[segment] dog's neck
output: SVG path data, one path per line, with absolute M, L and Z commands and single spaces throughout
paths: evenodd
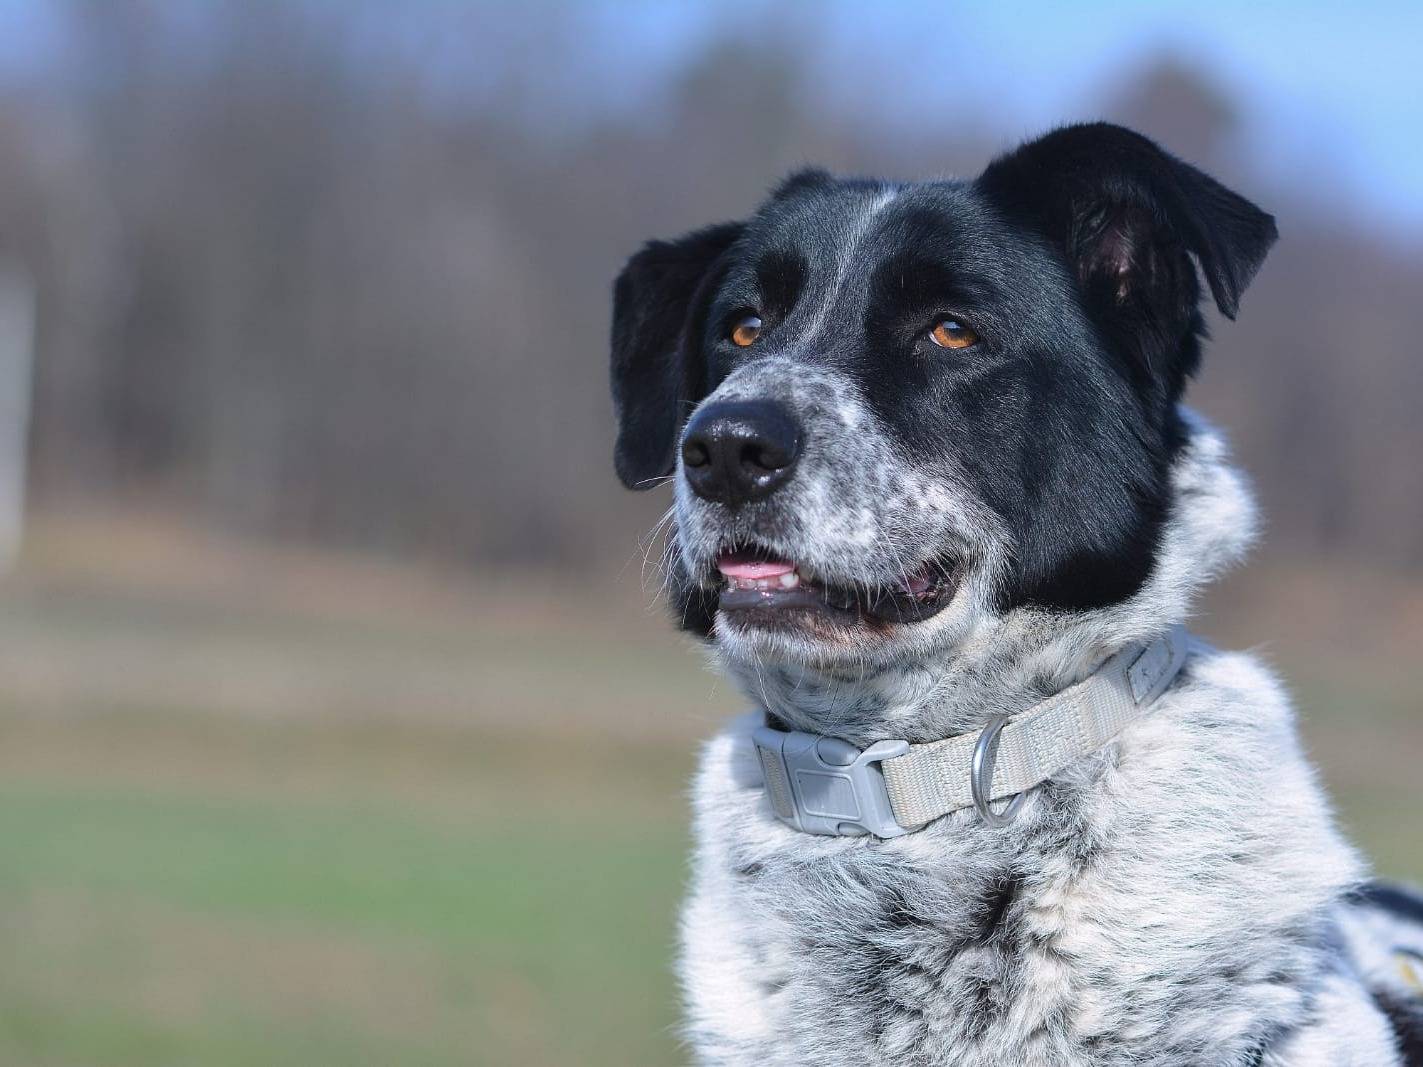
M 1110 654 L 1128 643 L 1151 637 L 1173 623 L 1185 621 L 1196 591 L 1244 553 L 1254 533 L 1254 505 L 1240 475 L 1226 463 L 1225 447 L 1219 436 L 1187 411 L 1192 436 L 1175 461 L 1172 472 L 1174 499 L 1151 576 L 1134 597 L 1107 608 L 1077 613 L 1051 613 L 1025 608 L 1002 614 L 971 604 L 950 606 L 959 616 L 954 633 L 936 650 L 912 662 L 871 670 L 831 671 L 787 663 L 724 661 L 724 666 L 748 696 L 785 727 L 844 738 L 861 746 L 888 738 L 927 742 L 978 728 L 995 714 L 1015 715 L 1090 674 Z

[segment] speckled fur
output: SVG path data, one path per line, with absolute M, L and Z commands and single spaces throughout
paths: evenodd
M 774 513 L 732 511 L 694 496 L 681 474 L 675 479 L 676 505 L 675 547 L 679 582 L 716 583 L 715 559 L 728 539 L 748 538 L 795 559 L 802 572 L 872 586 L 893 584 L 921 560 L 914 555 L 926 544 L 953 551 L 962 561 L 966 599 L 985 602 L 1005 551 L 995 515 L 969 492 L 947 455 L 932 470 L 908 463 L 844 375 L 783 357 L 774 357 L 741 367 L 707 398 L 706 403 L 754 397 L 778 399 L 797 412 L 807 429 L 807 447 L 798 464 L 799 476 L 778 493 Z M 717 635 L 720 651 L 741 675 L 758 673 L 770 688 L 790 687 L 796 699 L 784 703 L 793 720 L 818 680 L 798 668 L 815 661 L 822 648 L 788 634 L 747 633 L 718 624 Z M 906 652 L 905 641 L 933 641 L 951 615 L 934 625 L 876 635 L 855 634 L 857 676 L 918 658 Z M 844 665 L 825 678 L 837 693 Z
M 1299 747 L 1289 701 L 1271 674 L 1251 657 L 1195 645 L 1181 677 L 1150 714 L 1106 749 L 1032 792 L 1020 818 L 1006 830 L 989 829 L 969 810 L 948 816 L 916 834 L 893 840 L 819 838 L 794 832 L 774 819 L 763 796 L 749 735 L 760 714 L 743 716 L 707 747 L 695 784 L 696 848 L 691 896 L 683 914 L 681 972 L 689 1016 L 687 1037 L 700 1063 L 738 1064 L 1183 1065 L 1386 1065 L 1399 1063 L 1391 1030 L 1340 944 L 1339 900 L 1361 877 L 1360 861 L 1336 830 L 1323 795 Z M 1253 527 L 1250 502 L 1217 437 L 1193 419 L 1195 433 L 1173 471 L 1177 501 L 1154 576 L 1138 596 L 1114 608 L 1072 616 L 1040 617 L 1026 608 L 998 618 L 965 585 L 962 604 L 895 667 L 868 670 L 861 681 L 745 661 L 732 648 L 728 666 L 749 693 L 795 725 L 854 738 L 933 737 L 974 725 L 992 711 L 1018 710 L 1086 674 L 1110 649 L 1186 616 L 1194 589 L 1241 553 Z

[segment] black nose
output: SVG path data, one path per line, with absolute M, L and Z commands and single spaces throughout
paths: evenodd
M 787 409 L 775 401 L 719 401 L 701 408 L 688 423 L 682 441 L 682 456 L 685 475 L 692 490 L 705 499 L 731 505 L 762 500 L 789 479 L 801 451 L 802 435 L 799 424 Z

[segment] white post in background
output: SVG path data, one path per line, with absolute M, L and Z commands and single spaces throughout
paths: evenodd
M 0 574 L 8 571 L 15 562 L 22 542 L 26 491 L 28 429 L 30 419 L 35 307 L 35 289 L 29 274 L 19 263 L 0 260 Z

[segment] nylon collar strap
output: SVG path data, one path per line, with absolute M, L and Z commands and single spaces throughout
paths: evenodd
M 837 738 L 764 727 L 755 730 L 754 738 L 771 807 L 780 820 L 803 832 L 845 836 L 869 834 L 884 838 L 907 834 L 942 816 L 975 805 L 971 780 L 977 750 L 984 784 L 991 778 L 991 786 L 980 790 L 989 801 L 1018 796 L 1056 775 L 1071 763 L 1103 747 L 1132 722 L 1144 715 L 1177 676 L 1185 660 L 1187 639 L 1184 627 L 1174 626 L 1150 642 L 1128 646 L 1109 658 L 1091 675 L 1004 724 L 926 744 L 882 740 L 863 750 Z

